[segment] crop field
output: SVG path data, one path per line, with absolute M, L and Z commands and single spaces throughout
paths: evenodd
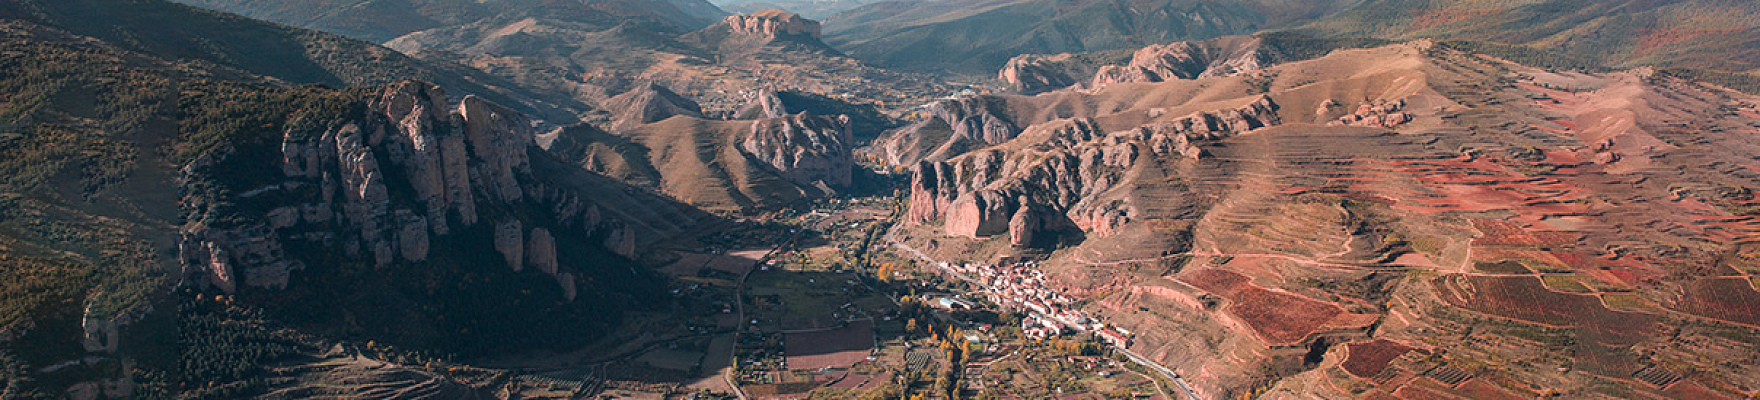
M 848 274 L 784 271 L 767 271 L 755 273 L 748 278 L 748 284 L 752 288 L 749 293 L 759 304 L 755 316 L 767 325 L 774 324 L 776 330 L 820 329 L 838 326 L 840 310 L 853 300 L 851 290 L 857 290 L 860 285 L 850 285 L 848 281 L 855 278 Z
M 755 267 L 759 260 L 763 258 L 768 252 L 768 249 L 749 250 L 735 251 L 720 255 L 707 262 L 706 267 L 714 270 L 736 274 L 743 274 Z
M 785 334 L 785 352 L 788 368 L 795 369 L 847 368 L 867 358 L 874 345 L 874 323 L 870 320 L 861 320 L 841 328 L 813 332 Z
M 1686 285 L 1687 292 L 1681 304 L 1683 310 L 1701 315 L 1722 320 L 1750 325 L 1760 325 L 1760 293 L 1755 290 L 1755 282 L 1739 277 L 1701 278 Z
M 1569 294 L 1548 290 L 1539 278 L 1532 277 L 1458 276 L 1460 282 L 1445 282 L 1446 278 L 1438 280 L 1439 292 L 1444 300 L 1455 306 L 1513 319 L 1555 326 L 1572 326 L 1607 334 L 1602 339 L 1610 345 L 1629 344 L 1652 333 L 1659 327 L 1655 315 L 1642 313 L 1610 310 L 1594 295 Z M 1470 286 L 1471 295 L 1466 295 L 1451 286 L 1456 283 Z
M 1285 292 L 1269 290 L 1249 283 L 1248 278 L 1237 273 L 1214 269 L 1205 269 L 1193 272 L 1180 279 L 1194 286 L 1229 300 L 1228 311 L 1247 323 L 1268 343 L 1274 345 L 1285 345 L 1301 342 L 1310 334 L 1345 312 L 1336 305 Z
M 1502 274 L 1522 275 L 1534 273 L 1532 271 L 1519 262 L 1511 260 L 1506 260 L 1495 262 L 1479 262 L 1475 263 L 1475 269 L 1485 273 Z
M 1379 339 L 1374 341 L 1359 343 L 1352 343 L 1347 346 L 1348 358 L 1341 364 L 1345 370 L 1353 375 L 1364 378 L 1372 377 L 1383 371 L 1391 361 L 1412 350 L 1411 347 L 1384 339 Z
M 1574 242 L 1575 235 L 1557 232 L 1531 232 L 1512 222 L 1495 220 L 1479 219 L 1472 219 L 1475 228 L 1483 235 L 1473 240 L 1473 245 L 1478 246 L 1544 247 L 1550 247 L 1566 245 Z
M 697 274 L 699 270 L 709 263 L 716 256 L 712 255 L 697 253 L 680 253 L 677 260 L 659 269 L 663 273 L 676 276 L 691 276 Z

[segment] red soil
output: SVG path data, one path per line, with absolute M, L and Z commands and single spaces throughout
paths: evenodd
M 1391 361 L 1412 350 L 1411 347 L 1384 339 L 1378 339 L 1373 341 L 1362 343 L 1351 343 L 1347 345 L 1348 358 L 1342 363 L 1342 367 L 1351 374 L 1361 378 L 1370 378 L 1384 370 Z
M 1697 382 L 1692 380 L 1683 380 L 1669 386 L 1664 392 L 1669 398 L 1687 400 L 1711 400 L 1734 399 L 1736 398 L 1712 390 Z
M 1591 337 L 1610 346 L 1627 346 L 1647 337 L 1658 328 L 1655 316 L 1650 314 L 1609 310 L 1593 295 L 1567 294 L 1548 290 L 1537 276 L 1465 276 L 1473 288 L 1470 297 L 1463 298 L 1461 293 L 1450 290 L 1439 290 L 1444 300 L 1455 306 L 1519 320 L 1555 326 L 1573 326 L 1585 329 L 1585 339 Z
M 1413 385 L 1407 385 L 1400 388 L 1394 392 L 1395 396 L 1401 399 L 1408 400 L 1456 400 L 1458 397 L 1451 396 L 1434 389 Z
M 1505 399 L 1518 400 L 1527 398 L 1510 392 L 1508 390 L 1486 381 L 1484 378 L 1474 378 L 1463 384 L 1457 388 L 1457 393 L 1467 398 L 1485 400 Z
M 1760 291 L 1756 291 L 1752 282 L 1747 277 L 1719 277 L 1715 278 L 1704 278 L 1685 284 L 1686 294 L 1680 304 L 1681 310 L 1712 318 L 1749 325 L 1760 325 Z
M 1473 219 L 1472 221 L 1476 229 L 1483 233 L 1472 241 L 1474 246 L 1510 246 L 1533 247 L 1554 247 L 1574 243 L 1577 235 L 1559 232 L 1531 232 L 1516 224 L 1508 221 L 1481 219 Z
M 1310 334 L 1345 312 L 1336 305 L 1285 292 L 1271 290 L 1250 284 L 1247 277 L 1233 272 L 1214 269 L 1192 271 L 1179 279 L 1230 301 L 1229 312 L 1249 325 L 1264 341 L 1273 346 L 1292 345 L 1302 342 Z

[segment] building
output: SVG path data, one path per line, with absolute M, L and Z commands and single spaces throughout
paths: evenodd
M 1109 328 L 1100 330 L 1097 334 L 1100 338 L 1118 347 L 1124 348 L 1128 348 L 1132 341 L 1126 336 L 1112 329 Z
M 935 300 L 935 304 L 944 309 L 955 310 L 973 309 L 977 307 L 970 302 L 959 299 L 947 297 L 942 297 Z

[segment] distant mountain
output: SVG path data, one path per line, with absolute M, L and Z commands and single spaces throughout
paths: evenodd
M 1353 2 L 1341 0 L 1298 2 L 1271 0 L 1237 1 L 1195 0 L 1153 0 L 1144 2 L 1023 0 L 993 0 L 972 2 L 901 0 L 870 4 L 826 19 L 828 43 L 857 57 L 887 67 L 929 71 L 945 70 L 963 74 L 988 75 L 1014 55 L 1033 53 L 1057 53 L 1141 47 L 1150 44 L 1247 34 L 1318 18 L 1340 10 Z
M 1296 32 L 1330 36 L 1366 36 L 1394 39 L 1432 38 L 1489 42 L 1524 46 L 1548 52 L 1551 64 L 1573 63 L 1579 66 L 1629 67 L 1647 65 L 1718 69 L 1732 71 L 1760 71 L 1760 3 L 1749 1 L 1709 0 L 1541 0 L 1510 2 L 1456 0 L 1369 0 L 1328 18 L 1300 27 Z
M 0 3 L 0 16 L 53 27 L 75 35 L 89 36 L 124 49 L 174 61 L 197 63 L 201 68 L 246 79 L 256 75 L 295 84 L 322 84 L 334 87 L 384 84 L 403 79 L 420 79 L 433 82 L 519 109 L 536 117 L 567 122 L 591 107 L 565 98 L 544 98 L 496 77 L 456 64 L 418 60 L 373 44 L 332 34 L 300 29 L 164 1 L 148 0 L 86 0 L 44 1 L 33 0 Z
M 1551 64 L 1585 67 L 1655 65 L 1739 71 L 1760 70 L 1760 3 L 1722 0 L 1540 0 L 1526 1 L 1408 0 L 1326 1 L 1321 2 L 1166 0 L 1127 3 L 1104 1 L 997 0 L 974 2 L 899 0 L 867 5 L 826 18 L 827 42 L 849 54 L 885 67 L 976 74 L 992 71 L 1017 54 L 1047 54 L 1137 48 L 1145 45 L 1281 30 L 1321 37 L 1363 37 L 1400 40 L 1423 38 L 1522 46 L 1514 49 L 1480 49 L 1502 55 L 1535 50 L 1549 54 Z
M 284 0 L 177 0 L 186 3 L 247 16 L 379 42 L 383 42 L 413 32 L 435 28 L 463 25 L 491 17 L 513 15 L 590 16 L 605 21 L 628 19 L 637 19 L 669 25 L 672 30 L 694 30 L 715 22 L 728 13 L 703 0 L 620 0 L 598 1 L 568 0 Z
M 799 1 L 757 1 L 749 2 L 733 1 L 720 4 L 721 9 L 737 13 L 747 13 L 773 9 L 779 9 L 800 14 L 804 17 L 818 19 L 829 17 L 841 12 L 857 8 L 868 4 L 877 3 L 881 0 L 803 0 Z

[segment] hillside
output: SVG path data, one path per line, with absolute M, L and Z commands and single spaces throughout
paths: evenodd
M 1713 0 L 1618 1 L 1550 0 L 1516 1 L 1440 1 L 1376 0 L 1365 2 L 1339 14 L 1293 29 L 1304 33 L 1333 36 L 1365 36 L 1392 39 L 1434 38 L 1520 45 L 1555 53 L 1557 58 L 1575 62 L 1578 66 L 1627 68 L 1648 65 L 1754 72 L 1760 65 L 1760 3 Z
M 372 343 L 353 353 L 385 362 L 375 388 L 420 391 L 425 384 L 463 393 L 484 393 L 469 377 L 433 367 L 496 353 L 570 349 L 593 344 L 626 321 L 624 312 L 665 306 L 664 279 L 634 268 L 637 247 L 715 220 L 702 212 L 561 162 L 532 145 L 527 117 L 474 96 L 450 97 L 438 86 L 407 80 L 342 89 L 294 85 L 194 58 L 171 60 L 26 20 L 0 21 L 0 88 L 0 169 L 8 178 L 0 184 L 0 254 L 5 276 L 0 333 L 6 393 L 56 395 L 69 388 L 127 395 L 232 398 L 281 390 L 296 392 L 352 382 L 324 375 L 352 367 L 325 361 L 348 356 L 330 347 L 339 343 Z M 302 380 L 265 380 L 269 373 Z M 299 369 L 269 371 L 269 364 Z
M 1715 360 L 1743 359 L 1759 346 L 1760 320 L 1744 302 L 1760 294 L 1751 282 L 1757 267 L 1746 261 L 1753 222 L 1748 188 L 1760 185 L 1751 165 L 1748 137 L 1760 127 L 1759 98 L 1645 69 L 1599 73 L 1553 72 L 1492 59 L 1433 42 L 1420 41 L 1374 48 L 1337 50 L 1324 57 L 1274 65 L 1249 73 L 1152 82 L 1120 82 L 1030 96 L 980 96 L 940 106 L 966 124 L 965 145 L 941 147 L 941 156 L 903 165 L 913 173 L 901 241 L 937 260 L 993 260 L 1017 255 L 1044 259 L 1036 265 L 1065 294 L 1089 302 L 1085 309 L 1137 335 L 1131 350 L 1174 367 L 1206 398 L 1256 394 L 1290 398 L 1462 396 L 1468 398 L 1741 396 L 1757 384 L 1755 370 Z
M 727 120 L 706 118 L 700 106 L 658 84 L 649 84 L 608 100 L 608 106 L 620 112 L 607 131 L 585 124 L 542 135 L 538 142 L 553 154 L 589 170 L 653 189 L 694 206 L 721 211 L 771 210 L 801 204 L 803 200 L 827 197 L 853 188 L 855 170 L 853 149 L 857 144 L 855 123 L 882 124 L 885 118 L 870 110 L 865 115 L 850 107 L 826 107 L 843 103 L 789 93 L 766 92 L 743 111 Z
M 571 99 L 542 97 L 504 80 L 455 64 L 421 61 L 376 45 L 331 34 L 319 33 L 163 1 L 147 0 L 81 0 L 59 1 L 24 0 L 0 4 L 0 16 L 55 27 L 73 34 L 95 38 L 127 50 L 179 62 L 197 63 L 193 68 L 212 70 L 238 80 L 266 77 L 293 84 L 320 84 L 336 87 L 384 84 L 400 79 L 422 79 L 457 88 L 546 119 L 568 124 L 591 107 Z M 174 24 L 178 29 L 167 29 L 161 24 Z
M 1760 38 L 1760 6 L 1742 0 L 844 0 L 767 2 L 675 0 L 0 0 L 0 398 L 790 399 L 1534 399 L 1538 398 L 1751 399 L 1760 394 Z
M 972 2 L 900 0 L 872 4 L 826 18 L 827 42 L 851 55 L 884 67 L 916 71 L 945 71 L 968 75 L 987 75 L 1018 54 L 1044 54 L 1121 49 L 1182 40 L 1199 40 L 1228 35 L 1245 35 L 1265 29 L 1289 26 L 1333 13 L 1352 2 L 1339 1 L 1305 2 L 1259 1 L 1162 0 L 1145 2 L 1007 0 Z
M 487 18 L 512 14 L 531 15 L 591 15 L 603 21 L 630 19 L 660 24 L 671 30 L 693 30 L 707 25 L 728 14 L 709 3 L 699 0 L 644 0 L 587 2 L 575 0 L 497 0 L 491 1 L 457 0 L 332 0 L 265 1 L 259 0 L 180 0 L 184 3 L 304 28 L 328 32 L 380 43 L 411 33 L 429 29 L 464 25 Z
M 785 13 L 774 15 L 756 13 L 749 16 L 731 16 L 706 28 L 681 34 L 662 32 L 634 23 L 603 25 L 556 17 L 497 17 L 462 26 L 417 32 L 388 42 L 388 47 L 424 58 L 455 61 L 554 96 L 596 104 L 648 82 L 659 82 L 702 104 L 711 113 L 729 112 L 750 100 L 750 96 L 763 89 L 793 90 L 882 102 L 890 107 L 901 107 L 950 92 L 945 85 L 921 75 L 900 73 L 872 67 L 828 47 L 819 40 L 818 22 Z M 747 20 L 775 19 L 777 23 L 732 24 Z
M 779 9 L 799 14 L 808 18 L 818 19 L 827 17 L 871 3 L 877 2 L 877 0 L 799 0 L 797 1 L 724 1 L 719 5 L 722 9 L 736 13 L 747 13 L 775 9 Z

